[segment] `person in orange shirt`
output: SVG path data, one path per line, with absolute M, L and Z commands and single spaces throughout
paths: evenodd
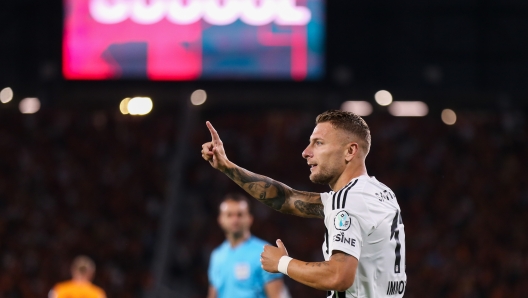
M 63 282 L 56 284 L 49 294 L 49 298 L 107 298 L 104 290 L 92 284 L 92 280 L 95 273 L 95 264 L 91 259 L 85 256 L 78 256 L 73 261 L 71 269 L 72 279 L 69 281 Z

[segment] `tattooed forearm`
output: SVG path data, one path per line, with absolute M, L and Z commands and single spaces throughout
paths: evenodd
M 308 215 L 314 216 L 320 218 L 324 218 L 324 208 L 323 204 L 317 203 L 310 203 L 298 200 L 294 202 L 294 206 L 302 213 Z
M 270 207 L 278 211 L 303 217 L 318 218 L 324 218 L 323 206 L 319 194 L 295 190 L 282 183 L 261 175 L 256 174 L 235 165 L 223 170 L 225 174 L 253 197 Z
M 291 197 L 292 189 L 276 181 L 264 176 L 253 173 L 239 167 L 234 168 L 226 169 L 225 174 L 231 179 L 245 190 L 252 196 L 273 209 L 281 211 L 286 201 Z
M 329 263 L 327 262 L 306 262 L 305 266 L 317 267 L 315 266 L 320 267 L 323 265 L 326 266 L 329 266 Z

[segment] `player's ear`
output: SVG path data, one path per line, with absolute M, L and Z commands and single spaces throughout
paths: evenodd
M 355 142 L 350 142 L 352 143 L 348 143 L 346 148 L 345 159 L 348 163 L 349 162 L 358 154 L 359 148 L 359 144 Z

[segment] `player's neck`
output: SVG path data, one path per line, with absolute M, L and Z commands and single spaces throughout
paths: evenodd
M 347 167 L 345 170 L 338 178 L 334 183 L 329 184 L 330 188 L 334 191 L 338 191 L 348 184 L 351 180 L 357 177 L 364 175 L 368 175 L 367 172 L 366 167 L 364 163 L 357 164 L 359 165 Z
M 234 236 L 236 235 L 230 234 L 232 235 L 227 235 L 227 237 L 226 237 L 232 248 L 234 248 L 242 243 L 246 241 L 251 237 L 251 233 L 248 231 L 244 233 L 239 237 Z

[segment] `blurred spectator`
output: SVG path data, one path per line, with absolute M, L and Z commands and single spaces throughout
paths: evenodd
M 59 283 L 49 292 L 49 298 L 107 298 L 104 290 L 92 284 L 91 282 L 94 276 L 96 268 L 94 262 L 89 258 L 85 256 L 79 256 L 74 259 L 71 268 L 72 279 L 69 281 Z
M 83 113 L 72 111 L 54 111 L 28 115 L 3 113 L 0 119 L 0 240 L 0 297 L 18 298 L 46 297 L 54 284 L 70 277 L 70 262 L 75 256 L 82 254 L 91 256 L 98 265 L 98 272 L 93 283 L 103 288 L 109 297 L 140 297 L 144 289 L 150 287 L 151 279 L 149 271 L 165 188 L 167 155 L 171 149 L 175 126 L 171 115 L 166 114 L 148 118 L 138 118 L 102 113 Z

